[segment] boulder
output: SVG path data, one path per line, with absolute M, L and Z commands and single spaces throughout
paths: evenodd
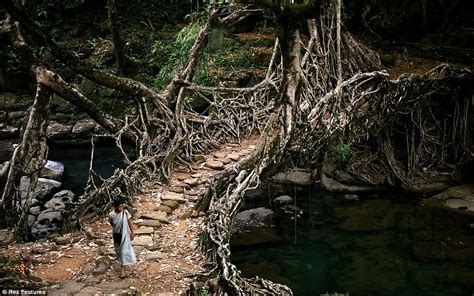
M 296 214 L 297 217 L 300 217 L 303 213 L 303 212 L 300 208 L 295 205 L 291 204 L 284 204 L 286 205 L 282 205 L 279 209 L 279 214 L 283 214 L 292 216 L 292 217 Z
M 62 163 L 54 161 L 48 160 L 40 172 L 40 177 L 54 180 L 59 181 L 60 181 L 64 172 L 64 166 Z
M 85 138 L 90 136 L 94 131 L 96 127 L 96 123 L 91 119 L 85 119 L 79 121 L 74 125 L 72 129 L 72 133 L 75 138 Z
M 290 184 L 300 185 L 304 186 L 311 185 L 312 181 L 312 175 L 311 171 L 304 170 L 298 169 L 294 169 L 283 172 L 277 174 L 272 177 L 272 180 L 277 183 Z
M 47 138 L 53 140 L 61 140 L 68 139 L 72 136 L 71 135 L 72 126 L 55 122 L 51 122 L 48 127 L 47 130 Z
M 57 225 L 61 223 L 63 219 L 61 212 L 57 211 L 55 211 L 45 210 L 38 215 L 37 220 L 34 225 L 34 228 L 45 228 L 49 227 L 53 225 Z
M 437 225 L 463 227 L 467 227 L 472 223 L 474 216 L 474 184 L 467 185 L 463 185 L 452 187 L 423 201 L 423 202 L 420 208 L 420 214 L 426 216 L 430 222 L 432 222 Z
M 349 193 L 372 192 L 384 190 L 385 188 L 378 186 L 353 185 L 346 185 L 339 182 L 334 179 L 329 177 L 326 173 L 324 169 L 320 173 L 320 177 L 322 185 L 326 190 L 334 192 Z
M 37 218 L 37 216 L 33 215 L 28 215 L 28 227 L 30 227 L 31 228 L 34 224 Z
M 293 202 L 293 198 L 287 195 L 283 195 L 274 199 L 273 202 L 274 204 L 279 205 L 292 204 Z
M 71 242 L 69 238 L 64 236 L 59 236 L 61 237 L 57 237 L 55 241 L 57 245 L 66 245 L 70 243 Z
M 55 233 L 56 232 L 58 228 L 55 226 L 54 225 L 50 227 L 36 227 L 36 223 L 38 222 L 35 222 L 31 230 L 31 233 L 34 237 L 39 238 L 43 238 Z
M 37 216 L 39 215 L 41 211 L 41 207 L 39 206 L 33 206 L 35 207 L 30 207 L 30 214 L 35 215 L 33 216 Z
M 61 186 L 61 183 L 57 181 L 43 178 L 38 178 L 37 184 L 33 195 L 35 199 L 42 200 L 46 200 L 48 196 L 50 196 L 55 190 Z M 23 176 L 20 181 L 20 188 L 21 198 L 26 199 L 28 191 L 30 184 L 30 180 L 27 176 Z
M 56 199 L 60 199 L 63 203 L 68 204 L 73 203 L 75 195 L 72 191 L 68 190 L 62 190 L 55 194 L 54 194 L 53 198 Z
M 52 199 L 45 203 L 45 208 L 48 209 L 55 211 L 64 211 L 66 207 L 65 203 L 60 199 L 56 198 L 52 198 Z
M 232 223 L 232 232 L 238 232 L 249 229 L 268 226 L 271 226 L 275 217 L 275 213 L 271 210 L 263 207 L 252 209 L 240 212 L 236 215 Z

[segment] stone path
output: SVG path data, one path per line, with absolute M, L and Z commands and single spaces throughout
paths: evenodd
M 111 237 L 111 230 L 105 218 L 86 225 L 83 232 L 69 234 L 51 239 L 25 244 L 10 243 L 6 248 L 2 247 L 0 254 L 17 259 L 21 253 L 29 269 L 36 275 L 49 283 L 48 295 L 85 295 L 124 294 L 138 291 L 145 295 L 179 295 L 184 294 L 192 280 L 193 275 L 206 272 L 208 267 L 206 258 L 200 248 L 199 236 L 204 229 L 205 221 L 203 214 L 192 209 L 205 191 L 206 186 L 214 176 L 224 169 L 232 165 L 251 153 L 257 138 L 253 137 L 241 143 L 230 143 L 219 150 L 204 157 L 192 164 L 192 171 L 184 167 L 177 168 L 172 174 L 168 185 L 154 187 L 134 197 L 134 208 L 130 210 L 134 221 L 136 237 L 132 243 L 138 258 L 138 263 L 130 269 L 129 277 L 123 280 L 118 278 L 120 267 L 116 262 Z M 2 237 L 0 234 L 0 246 Z

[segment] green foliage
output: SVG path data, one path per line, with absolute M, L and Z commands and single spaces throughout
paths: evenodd
M 199 296 L 208 296 L 209 294 L 206 288 L 204 287 L 202 287 L 198 289 L 198 292 Z
M 249 45 L 245 44 L 238 40 L 233 40 L 228 42 L 224 42 L 224 46 L 220 49 L 212 52 L 208 48 L 204 54 L 205 58 L 201 58 L 198 65 L 194 81 L 199 85 L 210 86 L 215 84 L 216 79 L 223 76 L 224 72 L 250 68 L 255 66 L 255 62 Z
M 154 83 L 154 87 L 161 89 L 168 83 L 173 76 L 176 70 L 180 68 L 185 63 L 188 52 L 192 46 L 200 30 L 202 29 L 203 25 L 201 21 L 197 21 L 189 24 L 185 27 L 176 35 L 175 39 L 170 42 L 166 40 L 159 40 L 152 46 L 150 58 L 149 58 L 148 62 L 153 62 L 157 55 L 161 60 L 165 60 L 161 68 L 159 73 L 156 77 Z
M 329 152 L 330 154 L 338 159 L 343 162 L 347 162 L 350 158 L 351 154 L 351 150 L 349 146 L 342 142 L 338 142 L 340 143 L 330 145 L 329 148 Z

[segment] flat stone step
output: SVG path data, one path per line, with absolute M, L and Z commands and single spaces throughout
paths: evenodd
M 155 253 L 150 253 L 146 255 L 146 259 L 149 260 L 155 260 L 162 259 L 166 258 L 166 255 L 160 252 L 153 252 Z
M 175 178 L 181 181 L 191 177 L 191 174 L 186 172 L 176 172 L 172 174 L 172 178 Z
M 186 179 L 183 181 L 184 183 L 189 185 L 190 187 L 194 187 L 198 185 L 199 183 L 199 179 L 197 178 L 189 178 L 191 179 Z
M 171 200 L 176 201 L 180 203 L 182 203 L 186 202 L 186 199 L 185 199 L 183 194 L 176 193 L 172 192 L 165 192 L 161 198 L 162 201 L 167 200 Z
M 132 240 L 132 245 L 137 246 L 148 246 L 153 245 L 153 240 L 151 236 L 147 235 L 142 235 L 144 236 L 139 236 L 135 237 L 133 241 Z
M 214 152 L 214 157 L 219 158 L 225 158 L 227 154 L 224 152 L 216 152 L 215 154 Z
M 158 211 L 164 212 L 168 214 L 172 213 L 173 210 L 167 206 L 166 206 L 162 204 L 157 208 L 157 212 Z
M 218 161 L 222 162 L 224 164 L 228 164 L 232 161 L 228 158 L 219 158 Z
M 142 220 L 142 221 L 138 223 L 138 225 L 143 226 L 147 226 L 156 228 L 160 228 L 162 225 L 160 221 L 156 220 Z
M 140 227 L 135 230 L 134 233 L 137 235 L 151 234 L 154 233 L 154 229 L 153 227 L 143 226 L 145 227 Z
M 230 154 L 226 157 L 233 161 L 238 161 L 240 159 L 240 155 L 238 154 L 233 153 L 231 154 Z
M 162 201 L 161 205 L 167 206 L 168 207 L 173 210 L 174 210 L 179 207 L 179 202 L 175 200 L 166 200 Z
M 170 223 L 167 217 L 167 214 L 163 212 L 152 212 L 150 213 L 142 213 L 140 217 L 144 219 L 155 220 L 159 221 L 163 223 Z
M 212 169 L 217 170 L 223 170 L 224 168 L 224 164 L 220 161 L 215 160 L 211 160 L 206 162 L 206 166 Z
M 172 186 L 168 189 L 170 192 L 179 193 L 184 193 L 184 188 L 176 186 Z

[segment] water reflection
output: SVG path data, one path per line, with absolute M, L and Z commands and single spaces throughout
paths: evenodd
M 404 199 L 397 196 L 371 197 L 362 197 L 358 200 L 347 201 L 342 195 L 330 194 L 317 189 L 307 192 L 286 188 L 287 194 L 297 197 L 297 204 L 303 211 L 303 215 L 295 222 L 287 217 L 281 217 L 277 219 L 275 231 L 281 238 L 270 243 L 248 246 L 233 247 L 233 261 L 247 277 L 258 275 L 290 286 L 296 295 L 318 295 L 328 292 L 348 293 L 352 295 L 471 295 L 474 290 L 474 241 L 472 230 L 467 229 L 443 227 L 439 225 L 435 227 L 423 220 L 413 199 Z M 268 197 L 263 200 L 254 197 L 246 202 L 246 207 L 271 206 Z

